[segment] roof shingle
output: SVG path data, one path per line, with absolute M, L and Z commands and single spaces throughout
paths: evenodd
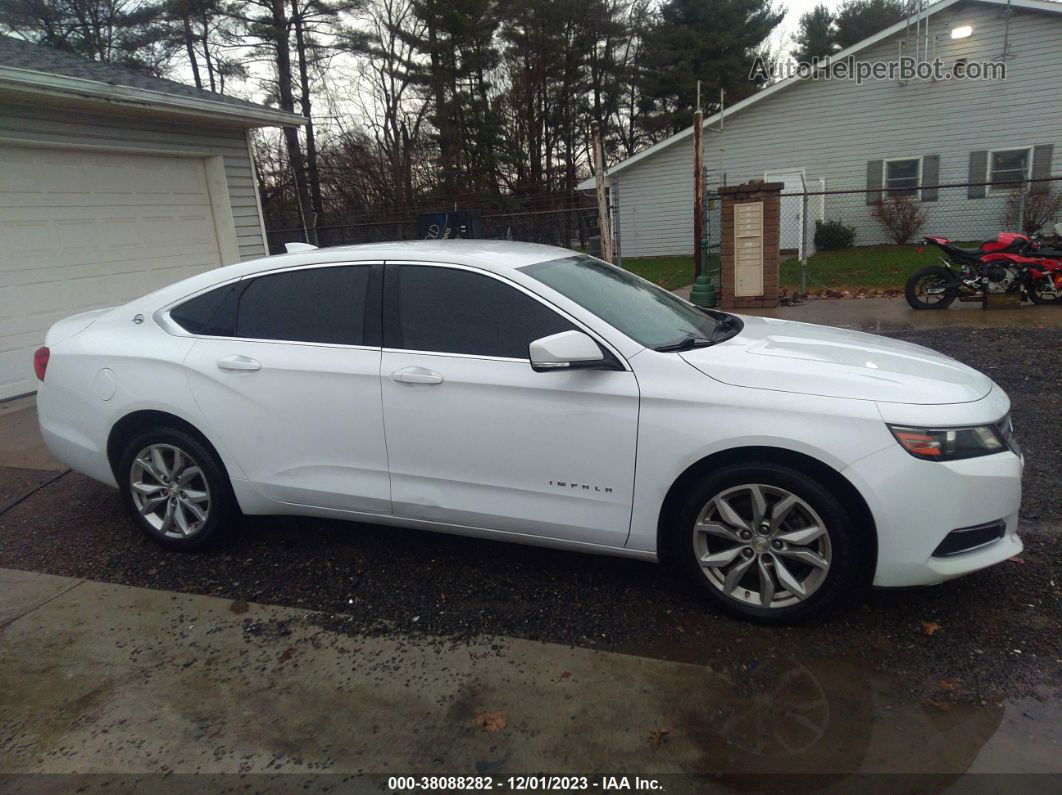
M 277 109 L 166 79 L 153 77 L 119 65 L 96 62 L 46 46 L 36 44 L 0 34 L 0 66 L 4 66 L 94 81 L 116 86 L 127 86 L 182 97 L 218 103 L 249 110 L 278 112 Z

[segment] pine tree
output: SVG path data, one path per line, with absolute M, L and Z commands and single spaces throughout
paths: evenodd
M 798 33 L 794 36 L 795 48 L 792 55 L 797 61 L 810 63 L 816 59 L 824 59 L 839 50 L 833 15 L 825 5 L 820 4 L 800 16 Z
M 753 93 L 760 85 L 750 74 L 757 48 L 785 16 L 773 10 L 770 0 L 667 0 L 661 8 L 659 21 L 648 31 L 646 45 L 647 56 L 642 82 L 643 107 L 652 115 L 651 124 L 659 134 L 675 132 L 689 126 L 696 103 L 697 81 L 702 82 L 702 106 L 709 111 L 716 109 L 721 88 L 726 92 L 726 103 L 733 103 Z

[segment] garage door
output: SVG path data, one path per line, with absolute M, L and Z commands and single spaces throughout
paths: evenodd
M 204 160 L 199 159 L 0 145 L 0 400 L 36 390 L 31 356 L 52 323 L 73 313 L 118 304 L 221 263 L 214 222 Z

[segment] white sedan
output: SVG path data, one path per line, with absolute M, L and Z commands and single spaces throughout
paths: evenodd
M 781 621 L 812 615 L 852 585 L 909 586 L 932 584 L 1004 561 L 1023 549 L 1016 532 L 1023 460 L 1013 440 L 1007 395 L 986 376 L 930 349 L 859 332 L 699 309 L 628 272 L 566 249 L 509 242 L 445 241 L 388 243 L 304 251 L 213 269 L 120 307 L 77 315 L 53 325 L 36 357 L 40 426 L 50 451 L 72 468 L 119 489 L 134 521 L 149 537 L 173 549 L 195 549 L 219 535 L 233 515 L 294 514 L 348 519 L 676 563 L 720 606 L 754 620 Z

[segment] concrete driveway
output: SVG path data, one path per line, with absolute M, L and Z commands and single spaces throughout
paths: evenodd
M 367 774 L 354 781 L 379 790 L 389 775 L 516 775 L 536 772 L 654 777 L 670 791 L 873 786 L 882 780 L 850 778 L 882 772 L 920 774 L 903 782 L 915 790 L 941 791 L 971 773 L 1025 773 L 1030 778 L 998 780 L 999 787 L 1048 787 L 1047 775 L 1062 773 L 1062 612 L 1060 608 L 1059 425 L 1046 394 L 1058 394 L 1060 333 L 1038 327 L 902 333 L 903 338 L 927 342 L 986 370 L 1010 392 L 1029 446 L 1022 558 L 935 589 L 866 593 L 811 625 L 771 629 L 733 621 L 712 611 L 665 567 L 380 527 L 299 519 L 254 519 L 234 528 L 217 548 L 189 556 L 163 551 L 134 533 L 114 492 L 62 468 L 40 444 L 31 400 L 0 407 L 0 685 L 0 777 L 0 789 L 68 788 L 84 780 L 25 778 L 37 774 L 67 773 L 102 787 L 159 783 L 128 775 L 255 774 L 251 788 L 344 786 L 339 774 Z

